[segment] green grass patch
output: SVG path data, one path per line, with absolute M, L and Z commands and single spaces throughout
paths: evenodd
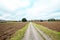
M 26 26 L 19 30 L 13 35 L 12 36 L 10 39 L 11 40 L 21 40 L 24 36 L 24 34 L 27 28 L 28 28 L 28 24 L 26 24 Z
M 45 34 L 49 35 L 52 39 L 53 40 L 60 40 L 60 32 L 54 31 L 50 29 L 48 29 L 48 28 L 38 24 L 33 23 L 36 27 L 43 31 Z

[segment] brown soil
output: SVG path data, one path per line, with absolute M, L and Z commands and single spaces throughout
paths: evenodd
M 27 22 L 22 23 L 24 22 L 19 22 L 11 23 L 7 22 L 9 23 L 0 23 L 0 40 L 6 40 L 6 39 L 11 37 L 11 35 L 15 33 L 15 32 L 23 27 L 26 23 Z
M 49 28 L 50 29 L 60 32 L 60 21 L 58 22 L 36 22 L 36 23 L 44 26 Z

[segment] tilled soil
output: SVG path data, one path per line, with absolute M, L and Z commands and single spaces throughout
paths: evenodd
M 43 26 L 56 31 L 60 32 L 60 21 L 56 22 L 35 22 L 38 24 L 43 25 Z
M 11 35 L 13 35 L 16 31 L 20 29 L 24 26 L 25 26 L 26 22 L 22 23 L 24 22 L 19 22 L 11 23 L 7 22 L 9 23 L 0 23 L 0 40 L 6 40 L 6 39 L 11 37 Z

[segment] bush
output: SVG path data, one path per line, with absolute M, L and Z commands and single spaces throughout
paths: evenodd
M 22 18 L 22 22 L 27 22 L 27 19 L 26 18 Z
M 40 20 L 40 22 L 43 22 L 43 20 Z
M 48 19 L 48 21 L 55 21 L 55 19 L 53 17 L 52 19 Z

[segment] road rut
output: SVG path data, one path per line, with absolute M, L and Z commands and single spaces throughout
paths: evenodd
M 51 40 L 51 38 L 48 37 L 46 34 L 44 34 L 41 30 L 38 29 L 38 28 L 34 27 L 34 25 L 31 23 L 29 25 L 27 30 L 22 40 L 44 40 L 43 37 L 47 40 Z M 38 33 L 41 32 L 41 35 Z M 38 31 L 40 31 L 38 32 Z M 41 35 L 43 35 L 41 36 Z M 42 36 L 44 36 L 42 37 Z

